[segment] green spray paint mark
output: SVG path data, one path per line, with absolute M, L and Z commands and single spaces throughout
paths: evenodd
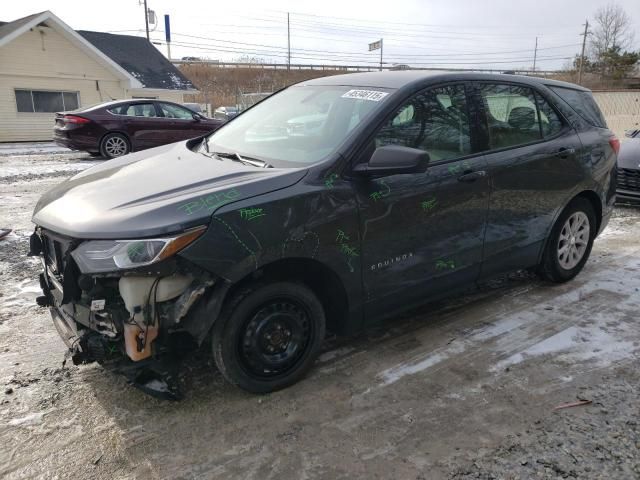
M 391 189 L 386 183 L 384 180 L 379 180 L 375 182 L 378 183 L 378 186 L 383 188 L 371 193 L 369 196 L 375 202 L 390 195 L 391 191 Z
M 339 229 L 337 230 L 336 241 L 338 243 L 342 243 L 342 242 L 350 240 L 350 237 L 345 234 L 345 232 Z
M 214 193 L 204 197 L 201 197 L 187 203 L 178 206 L 178 209 L 184 211 L 188 216 L 203 210 L 210 212 L 221 206 L 231 202 L 239 197 L 240 193 L 235 189 Z
M 325 186 L 328 188 L 333 188 L 334 184 L 334 182 L 338 177 L 338 175 L 334 173 L 330 175 L 325 179 Z
M 450 174 L 455 175 L 461 173 L 466 170 L 468 170 L 472 167 L 469 161 L 465 160 L 464 162 L 448 166 L 448 170 Z
M 429 211 L 435 208 L 437 204 L 437 199 L 433 196 L 431 199 L 421 202 L 421 206 L 423 211 Z
M 242 219 L 250 221 L 263 216 L 266 216 L 262 208 L 247 208 L 239 210 L 240 216 Z
M 435 266 L 436 270 L 452 270 L 456 268 L 455 266 L 455 262 L 452 260 L 437 260 Z
M 336 243 L 338 244 L 340 252 L 345 255 L 347 260 L 347 264 L 351 273 L 355 271 L 351 261 L 355 258 L 359 256 L 359 254 L 355 248 L 351 246 L 346 243 L 350 240 L 350 236 L 346 235 L 344 231 L 338 228 L 336 236 Z

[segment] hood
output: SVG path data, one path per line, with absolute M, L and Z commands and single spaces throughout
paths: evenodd
M 629 138 L 621 141 L 617 164 L 619 168 L 640 170 L 640 138 Z
M 307 169 L 258 168 L 229 160 L 218 160 L 190 150 L 185 141 L 131 154 L 105 162 L 72 177 L 45 193 L 37 203 L 32 219 L 35 224 L 67 236 L 83 239 L 106 239 L 152 237 L 181 231 L 187 228 L 208 223 L 212 214 L 224 205 L 291 186 L 303 178 Z

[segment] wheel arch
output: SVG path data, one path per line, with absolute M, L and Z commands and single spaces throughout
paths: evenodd
M 349 309 L 348 296 L 343 283 L 338 274 L 325 264 L 315 259 L 303 257 L 292 257 L 279 259 L 264 265 L 233 284 L 226 293 L 223 303 L 232 298 L 233 294 L 253 282 L 259 281 L 264 282 L 279 281 L 302 282 L 315 293 L 322 304 L 325 312 L 327 327 L 331 332 L 342 331 L 346 325 Z
M 595 231 L 599 232 L 602 221 L 603 209 L 601 200 L 597 193 L 592 190 L 584 190 L 572 198 L 567 204 L 568 205 L 576 198 L 584 198 L 589 201 L 594 209 L 596 216 L 596 222 L 597 222 Z
M 598 232 L 602 223 L 603 208 L 600 198 L 596 192 L 592 190 L 582 190 L 570 198 L 563 207 L 558 209 L 554 216 L 553 220 L 550 224 L 541 249 L 538 256 L 538 262 L 540 262 L 547 247 L 550 235 L 558 219 L 570 204 L 577 198 L 585 198 L 592 206 L 596 215 L 596 221 L 597 223 L 595 231 Z

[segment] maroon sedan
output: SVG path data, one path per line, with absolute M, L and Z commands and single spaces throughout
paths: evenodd
M 164 101 L 133 99 L 108 102 L 81 109 L 56 114 L 53 139 L 56 144 L 75 150 L 84 150 L 95 156 L 101 155 L 110 158 L 121 156 L 133 151 L 142 150 L 207 134 L 217 129 L 224 121 L 205 117 L 178 104 Z

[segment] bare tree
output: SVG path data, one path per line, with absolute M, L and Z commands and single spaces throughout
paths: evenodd
M 616 47 L 622 51 L 627 49 L 633 44 L 634 34 L 632 27 L 631 18 L 619 4 L 611 3 L 597 10 L 594 19 L 594 27 L 590 39 L 590 43 L 593 55 L 598 59 L 611 49 Z

